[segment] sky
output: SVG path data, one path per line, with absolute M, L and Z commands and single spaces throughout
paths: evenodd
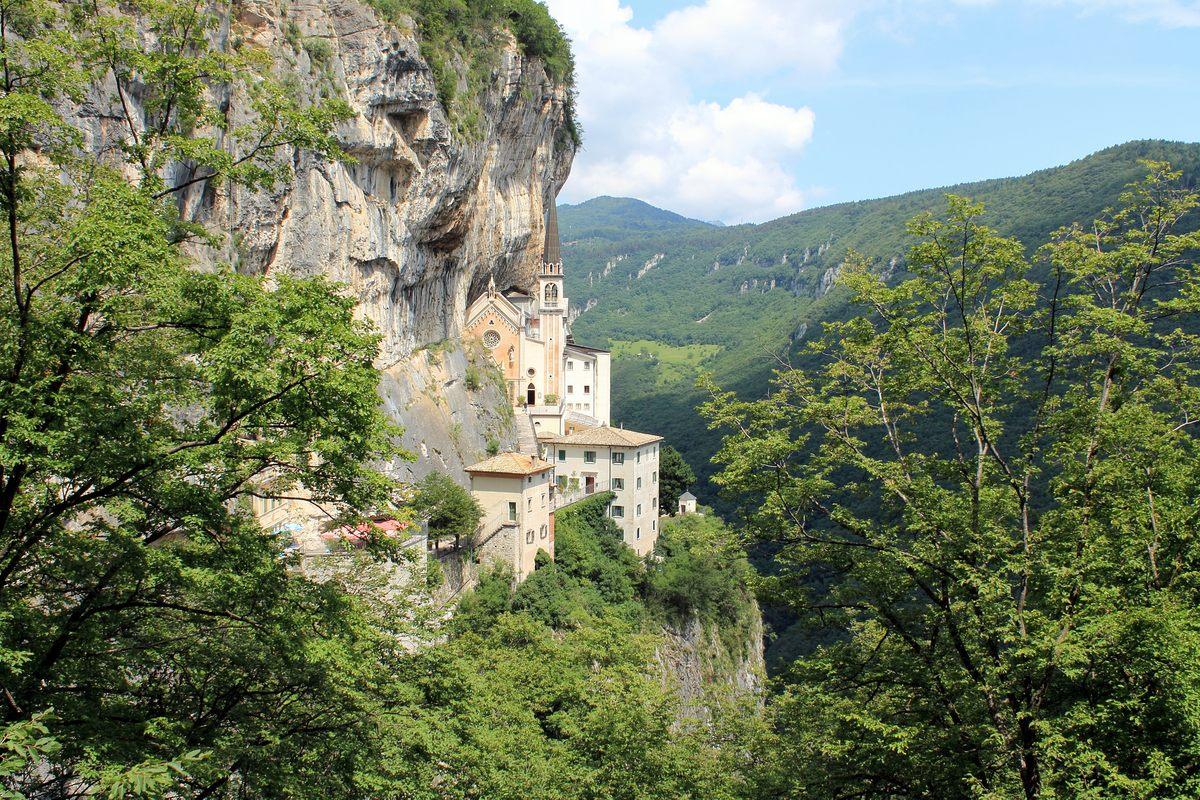
M 545 0 L 572 40 L 577 63 L 578 113 L 585 141 L 558 201 L 573 203 L 601 195 L 630 196 L 699 219 L 729 223 L 760 222 L 812 207 L 982 179 L 1018 175 L 1077 159 L 1097 150 L 1137 138 L 1200 141 L 1200 0 Z

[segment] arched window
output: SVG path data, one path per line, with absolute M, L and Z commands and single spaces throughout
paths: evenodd
M 551 305 L 557 303 L 558 297 L 558 288 L 556 284 L 551 283 L 546 285 L 544 292 L 544 300 L 547 305 Z

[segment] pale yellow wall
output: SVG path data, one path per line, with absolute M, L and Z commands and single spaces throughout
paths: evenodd
M 552 558 L 554 553 L 550 493 L 554 471 L 549 470 L 533 476 L 483 475 L 471 475 L 471 491 L 484 511 L 482 536 L 489 536 L 500 525 L 509 522 L 508 502 L 517 502 L 516 536 L 510 563 L 518 580 L 522 580 L 534 571 L 536 554 L 539 549 L 544 549 Z

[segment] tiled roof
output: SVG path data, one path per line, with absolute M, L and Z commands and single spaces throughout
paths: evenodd
M 530 475 L 540 473 L 553 468 L 552 464 L 529 455 L 515 452 L 508 452 L 499 454 L 466 468 L 468 473 L 493 473 L 519 475 Z
M 624 429 L 604 426 L 581 430 L 571 434 L 556 437 L 546 440 L 559 444 L 592 446 L 636 447 L 660 441 L 664 437 Z

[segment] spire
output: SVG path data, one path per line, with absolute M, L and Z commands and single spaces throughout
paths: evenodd
M 487 291 L 490 296 L 494 296 L 496 293 L 496 286 L 494 278 L 494 271 L 489 276 L 488 287 Z
M 545 243 L 542 261 L 544 265 L 560 264 L 562 259 L 555 200 L 552 197 L 547 215 Z

